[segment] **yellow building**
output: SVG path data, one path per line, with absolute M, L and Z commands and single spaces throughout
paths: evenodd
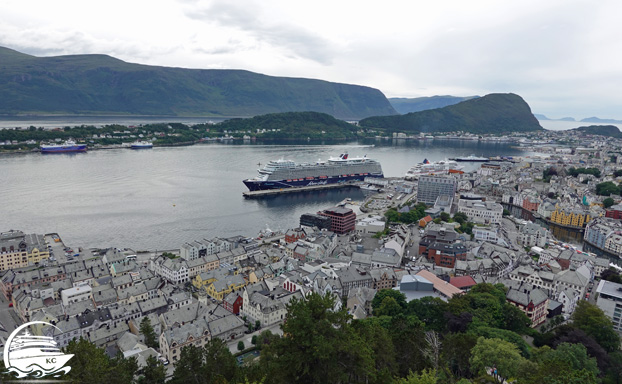
M 556 204 L 556 209 L 551 214 L 551 222 L 564 226 L 568 226 L 580 228 L 584 227 L 591 219 L 590 212 L 575 208 L 563 208 Z
M 217 280 L 214 273 L 207 272 L 203 272 L 199 274 L 192 280 L 192 282 L 193 286 L 198 289 L 203 289 L 203 288 Z
M 40 262 L 45 259 L 49 258 L 49 253 L 43 235 L 32 234 L 26 235 L 20 231 L 11 231 L 9 232 L 0 233 L 0 270 L 6 270 L 26 267 Z
M 208 295 L 217 300 L 222 301 L 225 296 L 231 292 L 240 290 L 245 287 L 247 283 L 245 279 L 240 275 L 228 275 L 219 280 L 213 282 L 207 285 L 205 289 Z

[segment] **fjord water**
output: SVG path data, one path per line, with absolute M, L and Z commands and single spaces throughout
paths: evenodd
M 361 201 L 363 193 L 355 188 L 285 195 L 260 199 L 244 199 L 242 194 L 246 189 L 241 180 L 256 176 L 258 167 L 273 159 L 285 158 L 300 162 L 311 162 L 348 152 L 351 156 L 366 155 L 381 162 L 385 175 L 391 177 L 403 176 L 410 166 L 427 159 L 433 161 L 455 156 L 528 155 L 508 144 L 471 141 L 430 140 L 409 142 L 395 142 L 387 141 L 324 145 L 209 144 L 184 147 L 163 147 L 146 150 L 115 149 L 109 150 L 92 150 L 86 153 L 45 155 L 39 153 L 0 155 L 0 231 L 18 229 L 30 233 L 58 232 L 68 245 L 88 247 L 129 247 L 138 250 L 173 249 L 188 241 L 217 236 L 257 236 L 260 229 L 284 229 L 297 226 L 301 214 L 328 208 L 348 197 Z M 465 163 L 467 171 L 480 166 L 476 163 Z

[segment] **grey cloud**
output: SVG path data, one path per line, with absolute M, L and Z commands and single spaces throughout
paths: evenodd
M 295 56 L 311 60 L 326 65 L 331 63 L 335 53 L 331 42 L 312 32 L 292 24 L 270 24 L 261 19 L 262 8 L 247 2 L 243 5 L 235 2 L 217 1 L 207 7 L 199 6 L 186 8 L 185 14 L 193 19 L 209 23 L 216 23 L 222 26 L 238 29 L 246 32 L 257 41 L 266 43 L 272 46 L 283 48 Z

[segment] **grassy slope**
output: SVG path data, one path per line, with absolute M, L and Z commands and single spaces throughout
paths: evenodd
M 0 47 L 0 114 L 36 113 L 81 114 L 202 115 L 227 116 L 247 116 L 276 112 L 312 110 L 327 113 L 340 118 L 355 119 L 373 115 L 390 115 L 395 113 L 389 102 L 379 90 L 367 87 L 335 83 L 312 79 L 272 77 L 241 70 L 201 70 L 148 66 L 129 63 L 104 55 L 77 55 L 53 57 L 35 57 Z
M 336 119 L 327 114 L 312 112 L 291 112 L 287 113 L 268 114 L 246 119 L 234 119 L 228 120 L 218 125 L 218 129 L 225 129 L 229 131 L 251 131 L 254 135 L 258 130 L 267 130 L 278 129 L 280 132 L 271 132 L 262 136 L 267 137 L 283 137 L 301 139 L 312 138 L 343 139 L 356 137 L 357 127 L 341 120 Z
M 398 116 L 380 116 L 367 118 L 360 121 L 361 126 L 373 128 L 382 128 L 390 131 L 410 133 L 425 132 L 444 132 L 463 131 L 481 134 L 528 131 L 534 131 L 543 129 L 533 115 L 528 105 L 520 96 L 513 94 L 491 94 L 482 97 L 469 100 L 453 105 L 437 109 L 411 113 Z
M 594 125 L 590 126 L 584 126 L 569 130 L 574 131 L 584 133 L 582 134 L 599 135 L 617 138 L 622 138 L 622 133 L 616 126 L 610 125 Z

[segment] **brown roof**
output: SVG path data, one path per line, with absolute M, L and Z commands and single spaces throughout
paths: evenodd
M 446 297 L 451 298 L 453 295 L 463 293 L 462 290 L 439 278 L 432 273 L 426 270 L 423 270 L 417 273 L 417 275 L 423 277 L 433 283 L 434 289 Z
M 461 276 L 457 277 L 451 277 L 450 280 L 450 284 L 456 287 L 461 289 L 471 287 L 477 284 L 474 279 L 470 276 Z

